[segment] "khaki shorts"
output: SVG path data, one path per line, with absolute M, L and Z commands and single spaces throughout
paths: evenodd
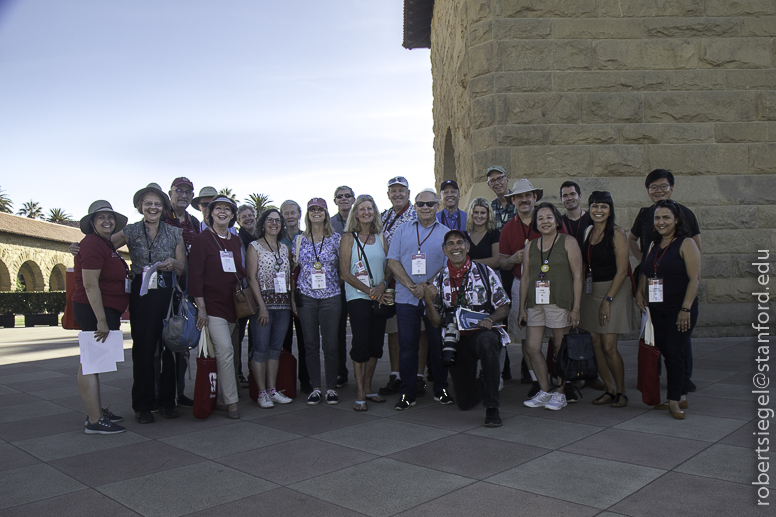
M 536 327 L 542 326 L 553 329 L 562 328 L 570 326 L 569 321 L 569 311 L 561 308 L 554 304 L 537 304 L 532 308 L 526 309 L 527 315 L 527 326 Z

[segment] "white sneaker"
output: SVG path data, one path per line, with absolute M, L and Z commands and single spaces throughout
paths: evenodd
M 502 377 L 499 382 L 498 392 L 499 390 L 499 392 L 503 390 L 504 386 L 504 381 Z
M 524 401 L 524 405 L 528 407 L 545 407 L 552 397 L 552 394 L 545 392 L 540 389 L 538 393 L 530 400 Z
M 269 395 L 270 399 L 275 403 L 280 404 L 287 404 L 292 402 L 293 400 L 282 393 L 278 391 L 274 391 L 271 395 Z
M 567 406 L 565 394 L 555 392 L 551 394 L 551 399 L 546 403 L 545 408 L 551 410 L 559 410 Z
M 272 400 L 269 395 L 265 392 L 263 392 L 259 395 L 258 402 L 258 403 L 261 408 L 273 408 L 274 404 Z

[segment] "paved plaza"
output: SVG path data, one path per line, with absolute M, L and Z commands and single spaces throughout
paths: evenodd
M 241 390 L 240 420 L 230 420 L 220 412 L 203 421 L 193 418 L 190 409 L 180 408 L 181 418 L 142 425 L 135 423 L 130 403 L 131 373 L 129 329 L 125 324 L 125 360 L 114 373 L 101 375 L 103 405 L 125 417 L 126 434 L 86 435 L 83 431 L 85 413 L 76 389 L 77 332 L 55 328 L 3 329 L 0 333 L 0 516 L 36 515 L 178 516 L 182 515 L 333 516 L 591 516 L 717 516 L 774 515 L 756 503 L 755 400 L 751 393 L 756 351 L 753 338 L 693 339 L 697 393 L 690 394 L 687 420 L 678 421 L 643 404 L 636 386 L 637 343 L 630 341 L 619 344 L 626 366 L 629 407 L 618 409 L 590 404 L 601 392 L 582 389 L 584 399 L 557 412 L 523 407 L 527 388 L 516 379 L 507 382 L 501 394 L 502 428 L 483 428 L 484 410 L 479 408 L 466 412 L 434 402 L 430 392 L 406 413 L 393 410 L 394 396 L 385 404 L 370 403 L 368 413 L 354 413 L 355 383 L 339 390 L 340 405 L 307 407 L 303 394 L 291 404 L 262 410 Z M 374 386 L 384 385 L 388 375 L 387 353 L 378 363 Z M 520 364 L 519 348 L 510 345 L 513 366 Z M 187 395 L 193 396 L 194 380 L 187 383 Z

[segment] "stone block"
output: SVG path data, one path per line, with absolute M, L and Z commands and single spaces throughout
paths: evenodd
M 715 178 L 717 185 L 717 194 L 716 199 L 723 203 L 730 204 L 760 205 L 760 206 L 776 204 L 776 177 L 772 175 L 752 175 L 750 176 L 724 176 Z
M 608 92 L 615 91 L 660 91 L 668 89 L 669 81 L 668 71 L 617 71 L 601 70 L 599 71 L 561 72 L 553 72 L 553 84 L 556 91 Z
M 529 146 L 512 148 L 512 177 L 516 178 L 525 177 L 555 177 L 562 178 L 567 177 L 590 176 L 592 169 L 592 156 L 591 147 L 585 146 Z
M 693 91 L 714 90 L 721 90 L 725 89 L 725 73 L 720 70 L 673 70 L 667 72 L 669 85 L 668 90 L 689 90 Z
M 497 56 L 498 44 L 495 42 L 490 42 L 468 48 L 468 78 L 474 78 L 497 71 L 499 65 L 499 61 Z
M 770 244 L 770 235 L 764 235 L 762 229 L 737 229 L 733 230 L 713 230 L 702 233 L 703 254 L 747 254 L 751 257 L 754 252 L 760 247 L 765 244 Z
M 701 61 L 700 66 L 706 68 L 740 68 L 744 69 L 763 68 L 771 68 L 773 63 L 773 50 L 770 40 L 758 38 L 726 38 L 724 39 L 701 39 L 700 44 L 700 55 Z
M 620 139 L 620 143 L 625 144 L 655 144 L 660 143 L 661 135 L 661 124 L 626 124 L 618 127 Z
M 757 206 L 706 206 L 698 207 L 695 212 L 703 233 L 708 230 L 725 229 L 754 228 L 757 226 Z
M 507 166 L 511 163 L 511 148 L 497 147 L 484 150 L 476 151 L 472 153 L 472 159 L 471 170 L 475 172 L 474 176 L 478 177 L 482 177 L 487 168 L 495 164 L 499 164 Z M 467 168 L 465 164 L 459 164 L 459 170 Z
M 502 93 L 548 92 L 552 90 L 552 72 L 499 72 L 494 75 L 494 88 L 496 92 Z
M 471 116 L 472 128 L 475 130 L 495 125 L 496 118 L 495 114 L 494 95 L 491 95 L 473 99 L 470 104 L 471 108 L 470 112 Z
M 766 70 L 724 70 L 725 82 L 728 90 L 769 90 L 773 89 L 776 82 L 776 70 L 772 69 Z
M 596 0 L 502 0 L 501 5 L 501 16 L 508 18 L 560 18 L 593 17 L 597 16 Z
M 739 37 L 739 24 L 737 18 L 647 18 L 642 21 L 644 33 L 646 37 L 656 38 L 697 37 L 709 36 L 720 37 Z
M 586 124 L 626 122 L 638 123 L 643 121 L 643 107 L 640 93 L 631 92 L 627 93 L 584 93 L 580 95 L 581 121 Z
M 494 96 L 495 97 L 494 101 L 496 121 L 496 125 L 505 125 L 509 124 L 509 117 L 510 113 L 509 108 L 509 102 L 508 95 L 504 94 L 499 94 Z
M 641 21 L 634 19 L 618 19 L 560 18 L 552 21 L 554 37 L 558 39 L 634 39 L 641 38 Z
M 776 122 L 766 122 L 767 132 L 767 141 L 772 141 L 770 142 L 776 141 Z
M 767 123 L 749 122 L 743 123 L 718 123 L 714 124 L 714 137 L 716 142 L 721 143 L 732 143 L 763 142 L 768 141 L 767 129 Z
M 635 17 L 640 18 L 655 17 L 669 17 L 700 16 L 704 16 L 702 0 L 599 0 L 599 17 Z
M 597 40 L 593 42 L 593 49 L 596 68 L 603 70 L 616 70 L 641 69 L 645 68 L 642 40 Z
M 597 146 L 593 148 L 594 161 L 593 168 L 593 176 L 612 176 L 616 177 L 629 176 L 633 176 L 642 177 L 648 168 L 647 157 L 645 146 L 635 145 L 613 145 L 611 146 Z
M 468 33 L 468 44 L 469 48 L 494 40 L 493 29 L 494 21 L 486 21 L 478 23 L 469 26 Z
M 736 254 L 730 255 L 731 261 L 731 272 L 734 277 L 756 277 L 760 274 L 756 266 L 753 265 L 754 262 L 764 262 L 756 259 L 759 254 L 753 253 L 749 253 L 745 254 Z M 771 264 L 773 261 L 773 255 L 771 255 Z
M 491 2 L 487 0 L 466 0 L 466 13 L 469 23 L 472 24 L 492 18 Z
M 661 124 L 662 133 L 661 138 L 661 143 L 668 144 L 708 143 L 714 143 L 714 129 L 712 124 Z
M 471 98 L 481 97 L 485 95 L 489 95 L 495 93 L 494 84 L 494 74 L 487 74 L 471 79 L 468 83 L 468 88 Z
M 731 257 L 728 255 L 718 255 L 702 254 L 702 262 L 701 269 L 703 278 L 709 279 L 714 278 L 727 278 L 731 277 L 732 265 Z
M 768 17 L 754 17 L 741 19 L 741 36 L 746 37 L 776 37 L 776 16 L 770 16 Z
M 537 145 L 543 145 L 547 143 L 546 133 L 548 125 L 507 125 L 505 126 L 498 126 L 496 132 L 496 141 L 498 146 L 504 146 L 511 147 Z
M 701 144 L 661 145 L 645 146 L 649 162 L 649 169 L 664 168 L 671 170 L 675 173 L 697 175 L 712 175 L 749 174 L 748 144 Z
M 752 92 L 726 92 L 709 91 L 705 92 L 647 92 L 643 93 L 644 101 L 644 121 L 649 122 L 709 122 L 750 121 L 756 119 L 756 94 Z
M 706 289 L 705 301 L 708 303 L 721 303 L 742 302 L 751 303 L 753 289 L 756 289 L 757 285 L 751 278 L 729 278 L 725 279 L 705 279 Z
M 509 115 L 508 119 L 510 124 L 570 124 L 579 122 L 579 100 L 577 94 L 559 93 L 528 93 L 524 94 L 508 94 Z
M 699 61 L 699 54 L 697 40 L 687 39 L 652 39 L 650 40 L 643 40 L 644 67 L 650 69 L 694 69 L 698 67 Z
M 593 68 L 592 47 L 592 42 L 584 40 L 505 40 L 500 42 L 501 54 L 501 70 L 508 71 L 519 71 L 526 70 L 530 71 L 588 69 Z
M 487 128 L 473 131 L 470 136 L 472 149 L 487 149 L 496 147 L 496 127 L 489 127 Z
M 552 37 L 552 21 L 548 19 L 496 19 L 493 23 L 493 30 L 494 38 L 498 40 L 519 39 L 546 39 Z
M 706 0 L 706 15 L 711 17 L 724 16 L 759 16 L 776 15 L 776 3 L 771 0 Z
M 575 124 L 573 125 L 548 125 L 548 140 L 551 145 L 586 145 L 614 144 L 618 143 L 618 135 L 617 128 L 612 125 Z
M 758 120 L 765 120 L 776 121 L 776 91 L 772 90 L 770 91 L 764 91 L 759 94 L 757 103 L 758 115 Z M 774 87 L 776 87 L 775 83 Z
M 752 173 L 765 174 L 772 174 L 776 173 L 776 143 L 753 143 L 749 145 L 749 161 Z

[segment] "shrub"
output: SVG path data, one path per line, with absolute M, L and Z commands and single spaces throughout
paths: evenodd
M 63 312 L 66 304 L 66 295 L 65 291 L 44 292 L 36 292 L 0 292 L 0 314 L 27 314 L 56 313 Z

